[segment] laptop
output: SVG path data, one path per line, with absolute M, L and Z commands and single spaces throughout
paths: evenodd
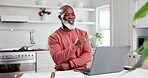
M 131 46 L 104 46 L 100 47 L 96 47 L 96 50 L 94 54 L 93 60 L 91 66 L 91 68 L 81 69 L 76 69 L 75 71 L 81 72 L 88 75 L 95 75 L 104 74 L 118 72 L 122 71 L 124 67 L 125 63 L 130 47 Z

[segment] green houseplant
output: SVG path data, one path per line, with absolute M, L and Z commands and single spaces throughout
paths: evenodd
M 46 14 L 49 15 L 52 13 L 48 11 L 46 11 L 46 8 L 40 8 L 41 10 L 42 11 L 38 12 L 39 16 L 42 16 Z
M 148 62 L 148 37 L 146 37 L 142 46 L 134 51 L 135 52 L 136 52 L 141 55 L 138 61 L 133 67 L 134 68 L 132 68 L 128 71 L 136 70 L 134 69 L 141 67 L 147 60 Z M 135 14 L 133 20 L 134 21 L 138 19 L 142 18 L 148 15 L 148 0 Z

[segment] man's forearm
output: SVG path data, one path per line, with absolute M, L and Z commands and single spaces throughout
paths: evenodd
M 55 48 L 55 50 L 50 50 L 51 52 L 52 57 L 56 64 L 61 64 L 59 63 L 67 62 L 68 59 L 74 54 L 75 54 L 76 50 L 77 50 L 77 46 L 73 45 L 69 47 L 64 50 L 60 51 L 54 51 L 58 49 Z
M 85 64 L 86 64 L 92 60 L 92 53 L 83 53 L 80 57 L 72 60 L 70 62 L 72 68 L 80 67 Z

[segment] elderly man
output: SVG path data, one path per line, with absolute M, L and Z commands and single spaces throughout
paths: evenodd
M 52 34 L 49 36 L 48 43 L 50 51 L 52 58 L 56 65 L 55 68 L 57 70 L 63 71 L 61 70 L 67 70 L 79 68 L 86 68 L 88 62 L 91 61 L 92 57 L 92 49 L 90 44 L 90 40 L 89 40 L 87 32 L 77 28 L 75 28 L 75 17 L 76 17 L 72 7 L 68 5 L 63 5 L 59 10 L 59 16 L 58 16 L 61 22 L 62 26 Z

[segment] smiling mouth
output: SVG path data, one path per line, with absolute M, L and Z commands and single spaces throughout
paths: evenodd
M 69 22 L 67 23 L 74 24 L 74 19 L 73 19 L 66 20 Z

